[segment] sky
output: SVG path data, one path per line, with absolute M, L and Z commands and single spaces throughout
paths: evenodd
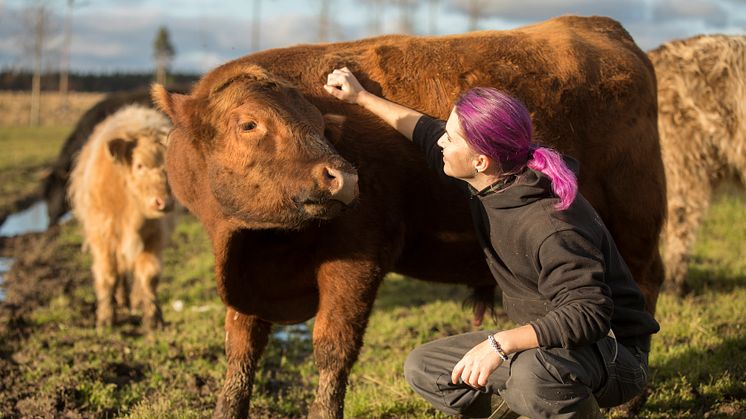
M 481 6 L 477 29 L 505 30 L 564 14 L 609 16 L 621 22 L 642 49 L 648 50 L 668 41 L 709 33 L 746 34 L 746 0 L 272 0 L 74 0 L 70 64 L 73 71 L 96 73 L 101 72 L 150 72 L 154 66 L 152 45 L 157 29 L 162 25 L 168 28 L 176 53 L 170 69 L 177 72 L 203 73 L 222 63 L 254 51 L 320 41 L 319 27 L 321 4 L 328 1 L 330 22 L 327 41 L 353 40 L 385 33 L 402 33 L 403 27 L 399 3 L 408 1 L 411 12 L 410 33 L 419 35 L 464 33 L 471 28 L 467 11 L 470 2 L 479 1 Z M 50 10 L 44 68 L 55 72 L 60 66 L 63 24 L 69 0 L 0 0 L 0 69 L 31 67 L 31 33 L 27 9 L 42 2 Z M 254 33 L 254 19 L 257 3 L 259 20 L 258 45 Z

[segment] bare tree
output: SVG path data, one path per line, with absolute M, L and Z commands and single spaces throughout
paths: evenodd
M 171 42 L 169 32 L 165 26 L 161 26 L 158 30 L 153 46 L 154 57 L 156 62 L 156 66 L 155 81 L 161 84 L 165 84 L 168 69 L 175 54 L 175 49 Z
M 30 126 L 38 126 L 40 121 L 41 76 L 45 38 L 47 34 L 47 25 L 49 17 L 49 11 L 44 3 L 40 2 L 33 6 L 29 9 L 33 31 L 33 42 L 32 46 L 33 54 L 33 70 L 31 100 L 29 122 Z

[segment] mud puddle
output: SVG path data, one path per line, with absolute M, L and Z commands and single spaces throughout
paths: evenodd
M 274 338 L 283 343 L 288 343 L 292 341 L 307 341 L 311 339 L 311 331 L 306 323 L 297 324 L 277 327 L 273 334 Z
M 12 265 L 13 259 L 5 257 L 0 257 L 0 302 L 5 301 L 4 280 L 5 274 L 9 271 Z

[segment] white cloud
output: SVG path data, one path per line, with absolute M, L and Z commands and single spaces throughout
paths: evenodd
M 693 21 L 704 21 L 708 26 L 717 27 L 721 27 L 726 25 L 728 21 L 728 16 L 726 12 L 720 4 L 714 1 L 696 0 L 660 0 L 653 6 L 653 17 L 656 22 L 662 22 L 679 19 Z
M 646 4 L 645 0 L 628 0 L 622 1 L 600 0 L 528 0 L 510 1 L 478 0 L 480 17 L 497 17 L 502 19 L 523 22 L 534 22 L 565 14 L 592 15 L 598 15 L 611 16 L 620 21 L 624 21 L 641 18 L 645 14 Z M 449 7 L 453 10 L 466 14 L 474 0 L 449 0 Z

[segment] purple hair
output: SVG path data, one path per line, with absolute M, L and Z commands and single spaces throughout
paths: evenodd
M 573 172 L 567 167 L 559 153 L 552 149 L 531 143 L 533 132 L 530 114 L 524 105 L 516 98 L 493 88 L 477 87 L 464 92 L 455 103 L 455 111 L 465 135 L 467 143 L 476 151 L 489 157 L 499 164 L 502 173 L 517 173 L 527 167 L 542 173 L 550 179 L 553 192 L 559 199 L 559 203 L 555 205 L 556 209 L 563 210 L 569 207 L 577 193 L 577 181 Z

